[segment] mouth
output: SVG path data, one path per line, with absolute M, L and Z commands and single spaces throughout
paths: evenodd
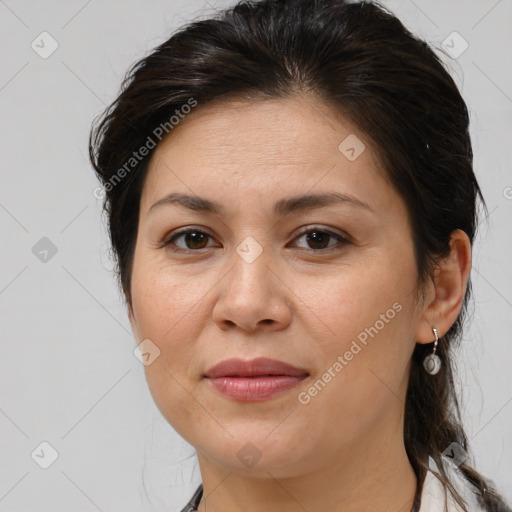
M 305 370 L 279 360 L 264 358 L 251 359 L 253 360 L 232 359 L 224 360 L 207 371 L 204 376 L 218 393 L 226 397 L 236 401 L 253 402 L 267 400 L 296 386 L 310 374 Z

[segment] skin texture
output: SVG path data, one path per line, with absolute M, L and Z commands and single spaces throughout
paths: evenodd
M 129 317 L 137 343 L 149 338 L 160 350 L 160 357 L 144 368 L 150 391 L 165 419 L 197 450 L 204 490 L 199 510 L 208 512 L 329 510 L 334 511 L 409 511 L 412 506 L 417 481 L 403 444 L 403 412 L 411 355 L 416 343 L 432 343 L 434 326 L 441 337 L 454 322 L 460 310 L 471 263 L 471 247 L 464 232 L 453 232 L 452 253 L 440 265 L 418 299 L 416 265 L 409 217 L 404 201 L 385 179 L 368 137 L 322 102 L 309 95 L 267 100 L 248 98 L 199 106 L 158 145 L 151 160 L 142 195 L 132 278 L 132 308 Z M 219 394 L 202 375 L 215 364 L 230 357 L 249 359 L 262 356 L 278 359 L 306 370 L 310 375 L 295 388 L 260 403 L 235 402 Z M 334 191 L 350 195 L 369 205 L 369 209 L 349 203 L 310 208 L 280 217 L 273 213 L 274 202 L 296 195 Z M 373 326 L 378 329 L 357 352 L 306 405 L 297 400 L 299 393 L 306 392 L 348 351 L 360 333 Z M 148 208 L 171 191 L 192 194 L 221 203 L 223 214 L 196 212 L 175 204 Z M 172 245 L 161 247 L 178 228 L 193 227 L 211 236 L 182 253 L 173 252 Z M 360 156 L 351 162 L 337 147 L 351 133 L 367 146 Z M 264 251 L 250 264 L 237 253 L 236 247 L 250 235 Z M 347 239 L 344 243 L 333 237 L 310 241 L 303 230 L 329 230 Z M 244 447 L 260 459 L 249 468 L 237 454 Z M 187 249 L 185 236 L 173 240 L 176 248 Z

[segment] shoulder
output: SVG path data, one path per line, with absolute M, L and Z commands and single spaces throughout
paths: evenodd
M 446 512 L 463 512 L 463 510 L 453 497 L 449 491 L 445 492 L 445 488 L 441 481 L 433 471 L 437 471 L 438 467 L 434 461 L 430 458 L 430 468 L 425 477 L 421 498 L 420 512 L 441 512 L 446 510 Z M 485 510 L 478 500 L 478 496 L 476 488 L 462 476 L 461 472 L 454 466 L 447 464 L 447 472 L 451 482 L 465 503 L 468 512 L 485 512 Z M 445 495 L 446 497 L 446 504 L 447 508 L 445 510 Z

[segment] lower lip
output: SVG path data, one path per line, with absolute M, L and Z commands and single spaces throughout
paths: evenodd
M 306 376 L 297 376 L 277 375 L 275 376 L 245 377 L 230 377 L 208 378 L 216 390 L 228 398 L 239 401 L 252 402 L 267 400 L 276 395 L 297 386 Z

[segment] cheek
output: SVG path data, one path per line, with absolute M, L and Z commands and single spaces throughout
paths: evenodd
M 387 254 L 372 255 L 367 259 L 325 280 L 316 280 L 314 289 L 303 286 L 301 299 L 316 312 L 315 325 L 324 326 L 321 337 L 313 333 L 319 358 L 319 371 L 315 378 L 321 380 L 316 387 L 322 391 L 317 395 L 325 395 L 318 402 L 334 400 L 342 407 L 353 410 L 355 417 L 363 416 L 365 410 L 378 409 L 388 400 L 395 400 L 407 371 L 408 364 L 414 345 L 414 335 L 417 312 L 413 291 L 416 281 L 416 269 L 412 253 L 403 257 L 398 266 L 390 250 Z
M 148 262 L 144 265 L 135 266 L 132 281 L 132 292 L 134 309 L 141 337 L 150 339 L 162 350 L 170 349 L 179 344 L 186 346 L 188 340 L 199 323 L 190 321 L 191 317 L 197 318 L 201 311 L 200 303 L 212 288 L 212 284 L 200 275 L 196 276 L 184 275 L 175 269 Z M 174 356 L 180 356 L 179 352 Z
M 190 396 L 185 390 L 189 388 L 190 379 L 197 379 L 196 375 L 188 375 L 194 368 L 192 363 L 196 357 L 194 341 L 199 338 L 202 322 L 199 316 L 205 313 L 201 307 L 202 300 L 207 300 L 207 293 L 213 287 L 200 276 L 193 278 L 183 276 L 178 272 L 155 264 L 135 265 L 132 280 L 133 307 L 137 324 L 139 343 L 144 339 L 149 339 L 159 350 L 159 356 L 149 365 L 143 366 L 152 396 L 160 409 L 167 417 L 169 410 L 190 400 Z
M 198 316 L 202 314 L 201 300 L 206 300 L 208 291 L 212 286 L 199 276 L 193 278 L 181 276 L 180 273 L 157 264 L 146 263 L 145 265 L 135 265 L 132 280 L 133 307 L 140 339 L 149 339 L 158 347 L 159 355 L 150 365 L 144 365 L 144 371 L 149 390 L 158 409 L 182 437 L 188 440 L 191 424 L 204 422 L 200 408 L 194 397 L 194 385 L 197 375 L 191 373 L 194 367 L 193 363 L 197 355 L 194 342 L 200 335 L 201 321 Z
M 397 331 L 404 320 L 412 322 L 411 311 L 416 273 L 414 262 L 404 259 L 398 268 L 392 254 L 387 254 L 381 250 L 378 254 L 372 254 L 349 266 L 335 269 L 329 274 L 313 278 L 308 276 L 299 278 L 294 291 L 304 305 L 300 308 L 305 312 L 309 308 L 314 314 L 314 321 L 306 321 L 311 326 L 318 325 L 316 340 L 319 348 L 326 354 L 349 349 L 351 342 L 359 337 L 363 342 L 369 331 L 375 335 L 375 329 L 386 339 L 388 333 Z

